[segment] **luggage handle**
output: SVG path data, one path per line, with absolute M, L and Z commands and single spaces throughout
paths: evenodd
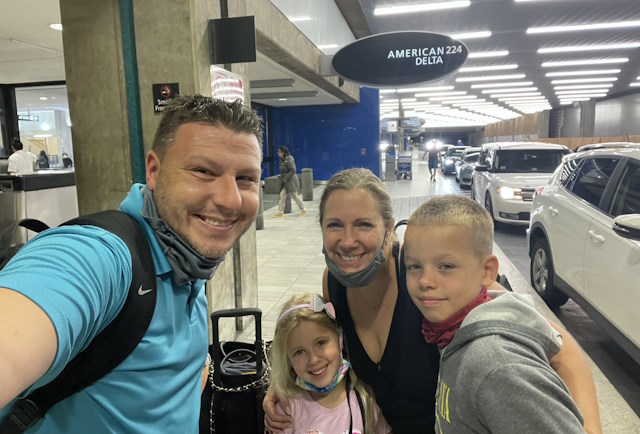
M 219 336 L 219 319 L 224 317 L 237 318 L 247 316 L 253 316 L 255 324 L 255 334 L 256 374 L 259 375 L 263 368 L 263 356 L 262 334 L 261 323 L 262 311 L 258 308 L 239 308 L 235 309 L 227 309 L 215 311 L 211 314 L 213 341 L 213 356 L 214 380 L 220 385 L 221 373 L 220 364 L 222 360 Z

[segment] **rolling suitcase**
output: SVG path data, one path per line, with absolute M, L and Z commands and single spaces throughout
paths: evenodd
M 203 406 L 201 416 L 200 433 L 233 434 L 262 434 L 264 430 L 264 413 L 262 409 L 262 401 L 268 387 L 270 370 L 262 337 L 261 322 L 262 310 L 255 308 L 242 308 L 216 311 L 211 314 L 212 324 L 213 344 L 211 349 L 212 361 L 208 379 L 203 396 Z M 245 316 L 253 316 L 255 321 L 255 343 L 250 343 L 231 341 L 221 342 L 219 338 L 219 319 L 225 317 L 237 318 Z

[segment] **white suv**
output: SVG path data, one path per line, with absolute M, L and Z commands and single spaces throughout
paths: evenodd
M 570 296 L 624 348 L 640 364 L 640 143 L 633 148 L 591 150 L 567 155 L 547 185 L 534 196 L 530 227 L 527 232 L 531 262 L 530 273 L 532 286 L 551 307 L 562 306 Z
M 537 187 L 545 185 L 561 161 L 564 155 L 571 152 L 567 147 L 561 145 L 530 142 L 507 142 L 505 143 L 492 143 L 483 145 L 478 161 L 472 176 L 471 187 L 471 197 L 485 206 L 495 221 L 499 222 L 524 226 L 529 224 L 532 198 Z

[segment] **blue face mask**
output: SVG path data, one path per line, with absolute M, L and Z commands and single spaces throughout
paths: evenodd
M 377 273 L 386 260 L 382 246 L 376 255 L 370 263 L 363 269 L 359 271 L 351 273 L 344 273 L 332 259 L 331 260 L 323 246 L 322 252 L 325 257 L 325 261 L 329 271 L 340 284 L 347 288 L 354 288 L 363 287 L 369 284 L 375 277 Z
M 338 370 L 332 382 L 327 386 L 323 388 L 319 388 L 316 386 L 297 377 L 296 380 L 296 385 L 305 390 L 314 392 L 323 393 L 328 393 L 332 391 L 342 380 L 347 374 L 350 367 L 350 362 L 343 358 L 341 367 Z

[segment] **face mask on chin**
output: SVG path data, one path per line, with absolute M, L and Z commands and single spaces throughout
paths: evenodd
M 352 288 L 363 287 L 369 284 L 375 277 L 377 273 L 386 260 L 383 249 L 384 241 L 376 255 L 368 265 L 364 269 L 351 273 L 344 273 L 339 267 L 329 256 L 323 246 L 322 252 L 325 258 L 325 261 L 330 273 L 334 276 L 339 283 L 348 288 Z

